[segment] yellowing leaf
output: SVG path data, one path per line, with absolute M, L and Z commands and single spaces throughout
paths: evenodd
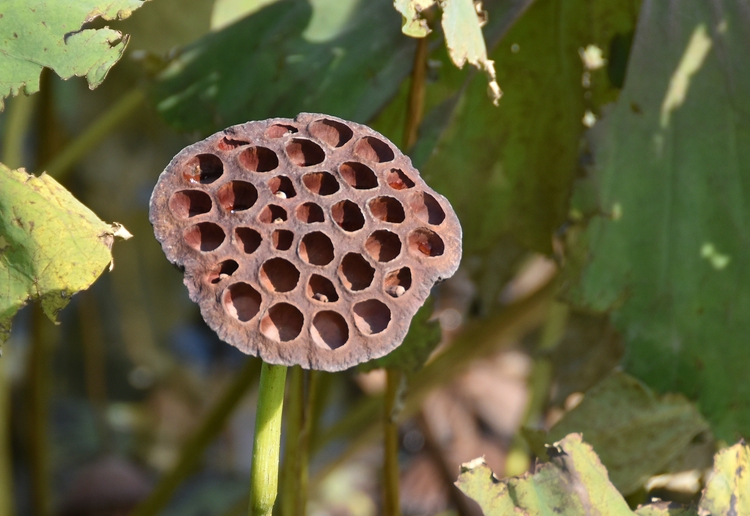
M 750 514 L 750 447 L 743 443 L 739 443 L 722 451 L 715 455 L 713 472 L 708 482 L 699 505 L 698 513 L 702 516 L 713 515 L 737 515 Z
M 100 17 L 106 20 L 124 19 L 147 0 L 0 0 L 0 111 L 3 107 L 3 99 L 10 95 L 17 95 L 23 86 L 27 95 L 39 91 L 39 76 L 44 67 L 49 67 L 64 79 L 74 76 L 85 76 L 92 90 L 101 83 L 109 70 L 120 58 L 128 42 L 128 37 L 115 30 L 106 27 L 101 29 L 82 29 L 83 25 Z
M 426 36 L 431 32 L 426 21 L 421 15 L 421 13 L 435 4 L 438 0 L 394 0 L 394 6 L 403 16 L 402 31 L 406 35 L 417 38 L 421 38 Z
M 538 466 L 535 473 L 502 480 L 497 480 L 482 459 L 463 465 L 456 485 L 459 489 L 478 503 L 486 516 L 521 514 L 532 516 L 552 514 L 569 515 L 597 514 L 603 516 L 632 516 L 632 512 L 623 498 L 609 481 L 606 470 L 590 446 L 583 442 L 580 434 L 571 434 L 550 448 L 551 461 Z
M 23 169 L 11 170 L 0 163 L 0 344 L 8 338 L 12 316 L 30 300 L 40 300 L 45 313 L 54 321 L 59 311 L 66 306 L 73 294 L 90 286 L 111 262 L 111 247 L 115 236 L 128 239 L 131 235 L 119 224 L 107 225 L 50 176 L 43 174 L 38 177 L 26 173 Z

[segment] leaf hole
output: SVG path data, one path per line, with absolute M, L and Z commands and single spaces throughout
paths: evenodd
M 334 221 L 343 229 L 348 232 L 356 231 L 360 229 L 364 226 L 365 222 L 364 216 L 357 204 L 349 200 L 345 200 L 333 205 L 331 210 L 331 214 Z
M 389 308 L 382 302 L 376 299 L 372 299 L 355 304 L 353 308 L 354 316 L 354 321 L 359 330 L 366 335 L 372 335 L 380 333 L 386 329 L 390 322 L 391 318 L 391 313 Z
M 392 260 L 400 254 L 401 248 L 401 242 L 399 238 L 396 234 L 386 230 L 379 230 L 372 233 L 365 242 L 365 248 L 372 258 L 380 262 L 387 262 Z
M 204 192 L 196 190 L 182 190 L 174 193 L 171 197 L 169 203 L 169 208 L 176 217 L 184 219 L 207 213 L 212 209 L 212 202 L 208 194 Z
M 260 326 L 261 333 L 268 338 L 277 342 L 285 342 L 293 340 L 300 334 L 304 321 L 303 314 L 293 305 L 286 303 L 279 303 L 269 309 L 261 321 Z
M 298 138 L 294 138 L 286 147 L 286 152 L 292 162 L 297 166 L 304 167 L 315 165 L 323 162 L 326 157 L 324 150 L 318 145 L 310 140 Z
M 349 253 L 343 259 L 340 266 L 339 271 L 342 282 L 349 290 L 356 291 L 364 290 L 372 284 L 374 278 L 375 270 L 363 256 L 357 253 Z
M 276 169 L 279 164 L 278 158 L 272 150 L 264 147 L 251 147 L 242 151 L 239 155 L 238 159 L 241 166 L 247 170 L 254 172 L 267 172 Z
M 332 311 L 321 311 L 315 315 L 312 322 L 311 329 L 311 335 L 314 343 L 319 347 L 324 349 L 335 350 L 345 345 L 349 337 L 349 331 L 348 326 L 343 316 L 336 312 Z
M 261 295 L 253 287 L 246 283 L 236 283 L 227 288 L 222 297 L 222 302 L 225 309 L 228 314 L 242 322 L 246 322 L 251 320 L 258 314 L 262 300 Z
M 216 224 L 209 222 L 204 222 L 192 226 L 185 231 L 184 236 L 185 242 L 191 247 L 199 251 L 208 252 L 215 250 L 222 244 L 225 238 L 224 230 Z

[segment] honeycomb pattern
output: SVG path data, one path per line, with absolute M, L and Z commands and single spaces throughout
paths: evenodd
M 161 175 L 151 198 L 150 219 L 168 260 L 183 268 L 190 297 L 199 304 L 204 318 L 223 340 L 270 363 L 337 371 L 386 354 L 402 343 L 414 314 L 426 299 L 434 283 L 455 273 L 461 256 L 461 227 L 448 201 L 427 186 L 409 160 L 386 138 L 365 126 L 325 115 L 301 114 L 294 119 L 273 119 L 234 126 L 181 150 Z

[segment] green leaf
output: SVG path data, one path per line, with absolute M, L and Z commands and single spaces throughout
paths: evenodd
M 699 505 L 699 514 L 722 515 L 739 515 L 750 514 L 750 454 L 750 447 L 742 442 L 723 450 L 715 455 L 713 472 L 705 489 Z
M 417 312 L 413 318 L 407 334 L 402 344 L 386 356 L 365 363 L 360 366 L 360 370 L 364 372 L 379 368 L 393 369 L 408 373 L 413 373 L 421 368 L 440 341 L 442 336 L 441 328 L 437 320 L 430 320 L 434 310 L 434 303 L 431 296 Z
M 23 169 L 11 170 L 0 163 L 0 344 L 6 340 L 10 331 L 10 322 L 15 313 L 30 300 L 40 300 L 44 312 L 54 321 L 59 311 L 66 306 L 73 294 L 89 287 L 112 261 L 111 248 L 115 236 L 129 238 L 129 233 L 119 224 L 107 225 L 55 180 L 46 174 L 37 177 L 26 173 Z
M 645 1 L 631 54 L 625 87 L 616 105 L 591 131 L 595 174 L 584 188 L 593 186 L 602 216 L 595 216 L 580 239 L 589 246 L 580 282 L 570 298 L 589 310 L 610 311 L 613 324 L 622 332 L 627 346 L 625 369 L 660 392 L 680 392 L 695 400 L 721 440 L 735 440 L 737 432 L 750 436 L 750 383 L 747 372 L 750 296 L 750 242 L 747 238 L 750 208 L 742 194 L 750 189 L 750 55 L 747 51 L 748 30 L 743 6 L 734 2 L 699 1 L 679 6 L 666 2 Z
M 368 120 L 393 96 L 410 69 L 415 43 L 401 34 L 397 14 L 387 2 L 360 2 L 356 0 L 318 0 L 312 4 L 304 0 L 283 0 L 265 7 L 242 20 L 187 47 L 158 77 L 153 92 L 157 108 L 169 123 L 181 129 L 209 132 L 248 120 L 281 116 L 292 117 L 303 111 L 322 112 L 361 122 Z
M 402 15 L 402 32 L 410 37 L 421 38 L 426 36 L 431 32 L 426 21 L 421 15 L 422 12 L 430 8 L 437 3 L 437 0 L 394 0 L 394 6 Z
M 556 441 L 573 432 L 581 432 L 599 456 L 609 472 L 611 482 L 624 494 L 629 494 L 640 488 L 649 477 L 661 472 L 666 465 L 686 448 L 694 436 L 707 429 L 708 425 L 695 407 L 681 396 L 667 395 L 659 398 L 649 389 L 639 381 L 622 372 L 616 372 L 588 391 L 580 404 L 565 415 L 548 433 L 547 442 Z
M 0 0 L 0 111 L 4 107 L 3 99 L 10 95 L 17 95 L 23 87 L 27 95 L 39 91 L 39 76 L 44 67 L 50 68 L 65 80 L 73 76 L 85 76 L 92 90 L 101 83 L 109 70 L 120 58 L 128 42 L 128 36 L 106 27 L 101 29 L 82 29 L 83 25 L 100 17 L 106 20 L 124 19 L 143 4 L 145 0 L 77 0 L 72 2 L 64 0 Z
M 582 0 L 537 0 L 508 31 L 491 55 L 506 93 L 499 109 L 490 109 L 487 100 L 485 79 L 477 74 L 466 87 L 461 97 L 450 106 L 452 110 L 444 132 L 421 169 L 425 178 L 432 187 L 447 196 L 460 217 L 464 234 L 464 251 L 467 256 L 482 255 L 486 263 L 476 273 L 482 287 L 503 283 L 490 276 L 496 276 L 498 250 L 521 246 L 550 254 L 553 234 L 566 221 L 571 188 L 580 166 L 580 143 L 586 128 L 581 121 L 588 106 L 596 111 L 600 102 L 610 100 L 616 91 L 611 85 L 604 69 L 590 71 L 592 101 L 587 105 L 582 79 L 584 69 L 578 50 L 592 44 L 606 49 L 614 35 L 634 27 L 637 1 L 607 0 L 593 3 Z M 497 288 L 483 297 L 497 299 Z M 417 145 L 415 158 L 426 155 Z M 496 10 L 490 10 L 490 24 Z
M 606 470 L 590 446 L 582 441 L 580 434 L 571 434 L 550 448 L 551 461 L 537 466 L 535 473 L 503 480 L 496 479 L 483 460 L 479 459 L 463 465 L 456 484 L 463 493 L 477 501 L 486 516 L 503 516 L 519 513 L 529 516 L 555 514 L 565 516 L 576 516 L 584 514 L 597 514 L 603 516 L 632 516 L 632 512 L 623 498 L 609 481 Z

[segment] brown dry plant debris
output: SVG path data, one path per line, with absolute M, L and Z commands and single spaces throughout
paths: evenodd
M 326 115 L 301 113 L 294 119 L 273 119 L 232 126 L 180 151 L 161 175 L 151 198 L 150 219 L 168 260 L 183 268 L 190 298 L 199 304 L 203 317 L 224 341 L 269 363 L 337 371 L 386 354 L 402 343 L 414 314 L 427 298 L 433 285 L 456 272 L 461 256 L 461 227 L 449 202 L 426 185 L 407 157 L 382 135 L 365 126 Z

